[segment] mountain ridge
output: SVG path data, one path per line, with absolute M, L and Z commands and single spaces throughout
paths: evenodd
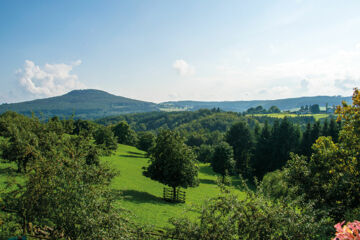
M 60 96 L 33 100 L 24 102 L 5 104 L 0 104 L 0 113 L 7 111 L 13 111 L 30 116 L 35 112 L 35 115 L 47 118 L 57 115 L 57 116 L 68 117 L 74 115 L 75 118 L 93 119 L 117 115 L 132 113 L 160 111 L 192 111 L 204 108 L 219 108 L 225 111 L 241 112 L 246 110 L 251 107 L 255 107 L 260 105 L 267 109 L 274 105 L 278 107 L 282 110 L 288 110 L 301 107 L 305 105 L 318 104 L 321 106 L 329 105 L 329 106 L 341 104 L 342 101 L 351 102 L 351 97 L 333 96 L 321 96 L 266 100 L 223 101 L 195 101 L 191 100 L 183 101 L 170 101 L 157 104 L 155 103 L 128 98 L 111 94 L 105 91 L 94 89 L 84 89 L 82 90 L 74 90 Z

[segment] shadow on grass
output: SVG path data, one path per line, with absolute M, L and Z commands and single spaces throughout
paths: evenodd
M 212 170 L 210 166 L 200 166 L 199 171 L 200 173 L 205 174 L 211 176 L 216 176 L 219 174 L 217 174 Z
M 133 158 L 145 158 L 145 156 L 141 155 L 142 156 L 137 156 L 131 155 L 123 154 L 118 156 L 121 156 L 119 157 Z
M 157 202 L 162 203 L 164 202 L 162 198 L 155 196 L 146 192 L 144 192 L 133 190 L 113 190 L 114 197 L 121 198 L 126 201 L 134 202 L 136 203 L 140 203 Z
M 216 185 L 216 181 L 215 180 L 207 179 L 200 179 L 200 183 L 203 184 L 211 184 Z
M 158 205 L 166 205 L 183 204 L 181 203 L 166 202 L 163 198 L 155 196 L 146 192 L 139 191 L 135 190 L 112 190 L 113 196 L 119 199 L 139 204 L 146 203 L 152 203 Z
M 137 152 L 129 151 L 127 151 L 128 154 L 137 155 L 145 156 L 145 154 Z

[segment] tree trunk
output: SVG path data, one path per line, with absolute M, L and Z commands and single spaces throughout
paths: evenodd
M 27 213 L 23 212 L 23 224 L 22 229 L 23 227 L 22 231 L 23 229 L 23 235 L 25 236 L 27 233 L 27 227 L 26 214 Z
M 176 191 L 176 187 L 172 187 L 173 189 L 173 201 L 175 202 L 177 199 Z

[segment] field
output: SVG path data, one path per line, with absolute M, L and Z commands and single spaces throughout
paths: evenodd
M 329 114 L 302 114 L 284 113 L 272 113 L 270 114 L 251 114 L 251 116 L 262 116 L 278 118 L 291 117 L 314 117 L 316 121 L 320 119 L 329 117 Z
M 218 194 L 219 190 L 216 184 L 216 179 L 217 175 L 211 170 L 210 166 L 204 164 L 200 164 L 200 169 L 199 173 L 200 187 L 186 189 L 186 204 L 176 204 L 165 202 L 162 198 L 162 194 L 164 185 L 143 176 L 142 173 L 142 167 L 148 165 L 148 158 L 145 157 L 145 153 L 133 147 L 123 145 L 119 145 L 116 153 L 111 156 L 102 158 L 103 161 L 108 163 L 112 167 L 118 170 L 121 173 L 113 180 L 112 187 L 118 199 L 117 202 L 118 206 L 131 211 L 134 216 L 133 221 L 146 225 L 151 225 L 157 228 L 163 228 L 169 225 L 167 220 L 172 217 L 180 217 L 186 214 L 192 218 L 196 213 L 187 211 L 191 206 L 203 203 L 203 201 Z M 18 176 L 15 172 L 15 165 L 0 163 L 0 193 L 5 187 L 5 182 L 9 174 L 13 176 Z M 239 180 L 233 178 L 233 185 L 239 184 Z M 238 190 L 234 190 L 240 197 L 244 194 Z
M 200 187 L 186 189 L 186 204 L 176 204 L 165 202 L 162 198 L 162 194 L 164 185 L 143 176 L 142 173 L 142 167 L 147 165 L 148 161 L 143 152 L 133 147 L 123 145 L 119 145 L 117 153 L 109 157 L 105 157 L 103 160 L 110 163 L 112 166 L 120 171 L 120 175 L 114 179 L 112 186 L 114 190 L 120 193 L 118 202 L 119 206 L 129 210 L 135 215 L 135 220 L 140 223 L 153 225 L 158 228 L 161 228 L 168 225 L 168 219 L 172 217 L 178 217 L 183 216 L 185 211 L 193 205 L 200 204 L 209 197 L 216 196 L 219 192 L 216 182 L 216 175 L 207 164 L 200 164 L 200 169 L 199 173 Z M 194 216 L 195 212 L 186 212 L 190 216 Z M 232 184 L 236 185 L 239 181 L 234 179 Z M 243 194 L 239 191 L 235 190 L 239 195 Z

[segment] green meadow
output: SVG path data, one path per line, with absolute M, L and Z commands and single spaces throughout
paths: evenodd
M 117 151 L 112 155 L 107 157 L 103 157 L 102 160 L 118 171 L 119 175 L 113 179 L 112 186 L 115 195 L 118 199 L 116 203 L 120 207 L 130 211 L 134 221 L 143 225 L 151 225 L 157 228 L 163 228 L 169 226 L 168 219 L 174 217 L 181 217 L 185 215 L 191 217 L 195 217 L 198 213 L 189 210 L 193 206 L 202 204 L 206 200 L 217 195 L 220 191 L 216 184 L 217 175 L 213 172 L 208 164 L 199 164 L 199 175 L 200 185 L 195 188 L 190 188 L 186 189 L 186 203 L 170 203 L 163 200 L 162 197 L 164 185 L 143 176 L 142 173 L 142 168 L 148 164 L 148 159 L 143 151 L 141 151 L 134 147 L 123 145 L 119 145 Z M 10 175 L 14 177 L 20 182 L 22 177 L 15 173 L 16 169 L 14 164 L 0 163 L 0 192 L 5 190 L 5 183 Z M 234 192 L 240 196 L 244 196 L 242 192 L 234 187 Z M 233 186 L 239 185 L 239 179 L 233 178 Z
M 281 118 L 281 119 L 285 117 L 314 117 L 316 121 L 320 119 L 329 117 L 329 114 L 303 114 L 285 113 L 271 113 L 269 114 L 250 114 L 253 116 L 261 116 L 277 118 Z
M 134 216 L 134 220 L 142 224 L 149 225 L 159 228 L 168 226 L 168 219 L 172 217 L 181 217 L 185 214 L 191 217 L 197 214 L 192 211 L 188 211 L 192 206 L 201 204 L 207 199 L 215 196 L 219 193 L 219 189 L 216 184 L 217 175 L 212 170 L 208 164 L 199 164 L 199 175 L 200 185 L 195 188 L 190 188 L 186 189 L 186 203 L 168 203 L 162 199 L 164 185 L 143 176 L 142 173 L 142 168 L 148 165 L 148 159 L 144 152 L 132 147 L 124 145 L 119 145 L 116 153 L 109 157 L 105 157 L 102 159 L 115 169 L 119 170 L 120 174 L 113 180 L 112 187 L 115 193 L 118 193 L 119 199 L 117 202 L 119 206 L 131 211 Z M 240 180 L 233 178 L 233 185 L 237 185 Z M 238 193 L 240 197 L 243 193 L 236 189 L 234 191 Z

